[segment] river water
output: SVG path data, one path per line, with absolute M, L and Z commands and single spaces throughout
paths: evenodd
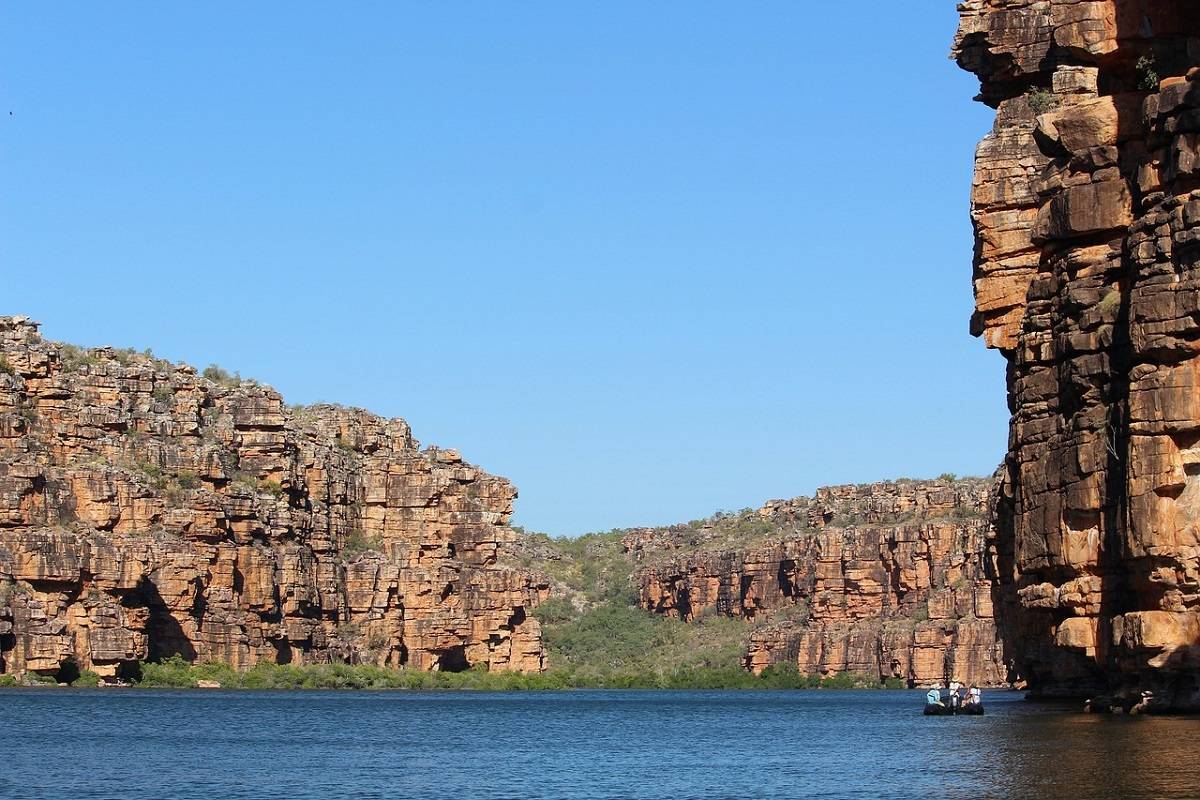
M 290 798 L 578 798 L 918 798 L 1199 798 L 1200 719 L 1093 716 L 1024 701 L 1016 693 L 990 693 L 983 717 L 922 717 L 923 693 L 888 691 L 707 692 L 587 691 L 541 693 L 286 692 L 32 689 L 0 691 L 0 798 Z

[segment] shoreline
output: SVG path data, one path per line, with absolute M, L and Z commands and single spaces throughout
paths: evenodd
M 423 671 L 341 663 L 286 665 L 263 663 L 241 671 L 219 663 L 194 664 L 175 658 L 160 662 L 138 662 L 114 680 L 85 669 L 70 675 L 28 677 L 24 680 L 0 680 L 0 688 L 195 689 L 258 690 L 263 689 L 455 691 L 667 690 L 720 691 L 795 690 L 851 690 L 924 691 L 924 687 L 896 679 L 882 680 L 876 677 L 845 673 L 825 678 L 799 673 L 793 665 L 776 665 L 757 675 L 735 666 L 682 669 L 673 672 L 597 671 L 560 668 L 537 673 L 491 672 L 480 668 L 455 672 Z M 983 687 L 986 691 L 1009 691 L 1011 687 Z
M 899 694 L 905 692 L 921 693 L 921 688 L 851 687 L 796 687 L 774 686 L 750 687 L 670 687 L 648 686 L 617 687 L 609 686 L 580 686 L 529 688 L 511 688 L 467 686 L 413 687 L 309 687 L 179 686 L 147 685 L 137 684 L 93 686 L 46 684 L 20 684 L 0 687 L 0 693 L 9 692 L 69 691 L 88 692 L 131 691 L 135 693 L 159 691 L 250 693 L 341 692 L 435 694 L 439 693 L 518 694 L 542 694 L 560 692 L 669 692 L 673 693 L 694 692 L 754 693 L 771 692 L 839 692 Z M 999 694 L 1009 695 L 1021 692 L 1017 689 L 998 687 L 985 689 L 990 695 Z M 1023 697 L 1023 701 L 1054 706 L 1053 701 Z M 1065 705 L 1067 701 L 1060 699 L 1056 704 Z

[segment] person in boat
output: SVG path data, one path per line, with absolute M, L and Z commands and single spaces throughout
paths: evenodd
M 973 706 L 982 706 L 981 690 L 976 686 L 972 685 L 967 694 L 966 701 L 966 705 Z
M 926 698 L 928 705 L 944 706 L 941 697 L 940 684 L 936 684 L 928 690 Z
M 951 708 L 956 709 L 961 705 L 961 698 L 960 692 L 961 684 L 956 680 L 950 682 L 949 687 L 949 692 L 948 703 Z

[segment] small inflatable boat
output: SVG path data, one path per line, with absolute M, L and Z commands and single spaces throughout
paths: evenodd
M 984 707 L 980 704 L 976 704 L 966 705 L 955 708 L 948 705 L 930 704 L 926 704 L 924 708 L 923 714 L 927 716 L 973 715 L 980 715 L 984 714 Z

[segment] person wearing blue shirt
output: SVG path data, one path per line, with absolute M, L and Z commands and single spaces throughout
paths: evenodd
M 935 684 L 927 693 L 927 704 L 932 705 L 943 705 L 941 699 L 940 686 Z

